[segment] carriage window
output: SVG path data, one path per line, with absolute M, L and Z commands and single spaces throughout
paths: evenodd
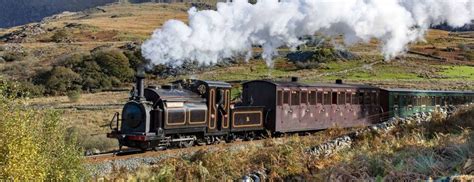
M 370 92 L 370 97 L 371 101 L 370 104 L 375 105 L 377 104 L 377 93 L 372 92 L 371 94 Z
M 365 92 L 364 95 L 364 104 L 366 105 L 370 105 L 371 103 L 371 94 L 367 92 Z
M 437 96 L 435 98 L 435 105 L 441 105 L 441 97 Z
M 323 102 L 323 93 L 321 92 L 317 92 L 317 102 L 318 104 L 322 104 Z
M 310 91 L 309 94 L 308 98 L 309 96 L 309 101 L 310 105 L 316 105 L 317 101 L 316 103 L 316 91 Z
M 292 91 L 291 94 L 291 105 L 300 105 L 300 95 L 299 91 Z
M 359 101 L 358 101 L 360 105 L 363 105 L 364 103 L 364 92 L 362 92 L 358 93 L 358 95 Z
M 407 101 L 407 105 L 413 105 L 413 100 L 414 100 L 413 96 L 408 96 Z
M 326 105 L 330 105 L 331 103 L 331 95 L 327 92 L 324 93 L 324 99 L 323 97 L 324 101 L 323 104 Z
M 335 105 L 339 103 L 337 103 L 338 93 L 337 92 L 332 92 L 332 104 Z
M 339 93 L 338 94 L 338 105 L 344 105 L 345 103 L 345 93 L 343 92 Z
M 302 93 L 301 91 L 301 104 L 307 104 L 308 102 L 308 92 L 307 91 L 303 91 Z
M 356 93 L 352 93 L 352 104 L 354 105 L 358 105 L 359 103 L 359 99 L 357 94 Z
M 283 98 L 282 93 L 282 91 L 277 91 L 277 105 L 280 106 L 282 105 L 283 100 L 282 96 Z
M 394 95 L 393 97 L 393 101 L 394 105 L 399 105 L 399 96 L 398 95 Z
M 290 92 L 288 91 L 284 91 L 283 98 L 283 104 L 289 104 L 290 96 Z
M 351 104 L 351 99 L 352 93 L 347 92 L 346 94 L 346 98 L 345 101 L 346 99 L 345 103 L 347 104 Z

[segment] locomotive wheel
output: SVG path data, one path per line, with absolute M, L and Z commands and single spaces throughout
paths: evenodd
M 194 141 L 183 141 L 179 143 L 179 147 L 182 148 L 188 148 L 193 146 L 194 145 Z
M 246 141 L 252 141 L 255 137 L 255 133 L 251 132 L 250 133 L 246 133 L 244 139 Z
M 162 151 L 168 149 L 164 146 L 156 146 L 158 147 L 154 147 L 153 150 L 156 151 Z

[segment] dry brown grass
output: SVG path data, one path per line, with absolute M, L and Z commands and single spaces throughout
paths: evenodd
M 64 18 L 59 21 L 55 21 L 52 25 L 60 26 L 67 23 L 72 22 L 90 25 L 96 27 L 100 27 L 101 30 L 116 30 L 122 33 L 128 33 L 140 36 L 149 36 L 154 30 L 162 25 L 166 21 L 170 19 L 176 19 L 185 21 L 187 18 L 187 13 L 188 5 L 179 3 L 175 4 L 142 3 L 144 4 L 118 4 L 102 7 L 107 12 L 95 13 L 85 18 L 81 16 L 75 16 Z M 110 18 L 115 15 L 118 18 Z
M 33 98 L 28 100 L 28 104 L 33 105 L 37 105 L 60 106 L 83 105 L 92 105 L 115 104 L 119 104 L 124 103 L 128 100 L 129 94 L 128 92 L 101 92 L 97 93 L 90 93 L 82 94 L 80 99 L 77 102 L 73 103 L 70 102 L 67 96 L 55 96 L 49 97 Z
M 271 180 L 276 181 L 299 180 L 303 179 L 309 181 L 346 181 L 350 180 L 363 181 L 368 180 L 373 181 L 386 180 L 391 181 L 410 180 L 425 180 L 431 178 L 436 178 L 458 174 L 463 174 L 463 167 L 467 160 L 474 156 L 474 133 L 466 126 L 472 126 L 474 107 L 462 111 L 445 121 L 436 121 L 438 125 L 459 126 L 448 131 L 441 127 L 432 127 L 428 126 L 417 128 L 413 127 L 400 129 L 388 134 L 368 134 L 363 140 L 356 142 L 353 148 L 342 151 L 330 157 L 316 159 L 304 151 L 307 147 L 319 144 L 331 137 L 343 134 L 344 130 L 337 129 L 323 132 L 308 137 L 292 136 L 275 139 L 267 139 L 263 142 L 263 146 L 249 146 L 241 150 L 235 150 L 226 147 L 216 151 L 201 150 L 189 157 L 166 159 L 158 164 L 151 166 L 143 166 L 136 172 L 121 171 L 119 175 L 112 175 L 109 179 L 192 180 L 207 180 L 216 181 L 235 180 L 248 173 L 258 171 L 264 171 Z

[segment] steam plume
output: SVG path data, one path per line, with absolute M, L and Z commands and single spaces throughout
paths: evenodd
M 445 23 L 453 27 L 459 27 L 471 22 L 474 18 L 474 0 L 280 0 L 260 0 L 254 5 L 247 3 L 247 0 L 234 0 L 234 2 L 224 3 L 218 3 L 216 11 L 211 10 L 197 11 L 194 7 L 189 10 L 189 24 L 174 20 L 169 20 L 159 29 L 154 32 L 151 38 L 142 45 L 142 53 L 152 64 L 169 63 L 180 66 L 185 60 L 195 60 L 205 64 L 215 63 L 220 60 L 237 56 L 244 56 L 251 57 L 252 45 L 260 45 L 263 49 L 262 57 L 266 60 L 268 65 L 272 65 L 271 58 L 277 54 L 277 48 L 283 46 L 294 48 L 303 43 L 299 38 L 306 35 L 313 35 L 318 32 L 329 36 L 342 34 L 346 44 L 367 41 L 373 38 L 379 39 L 382 43 L 381 51 L 385 58 L 389 59 L 404 52 L 408 44 L 421 39 L 430 26 Z

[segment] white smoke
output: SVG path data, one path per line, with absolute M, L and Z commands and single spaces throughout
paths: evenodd
M 328 36 L 337 35 L 343 35 L 346 45 L 358 42 L 366 42 L 374 38 L 382 42 L 381 51 L 387 60 L 404 52 L 408 44 L 420 40 L 426 32 L 430 26 L 445 23 L 454 27 L 459 27 L 471 22 L 474 18 L 474 0 L 280 0 L 260 0 L 254 5 L 250 4 L 245 0 L 234 0 L 234 2 L 224 3 L 218 3 L 216 11 L 211 10 L 197 11 L 194 7 L 189 10 L 189 24 L 175 20 L 169 20 L 159 29 L 154 32 L 151 38 L 142 45 L 143 56 L 153 64 L 168 63 L 175 65 L 180 65 L 186 60 L 193 60 L 205 64 L 215 63 L 223 59 L 238 56 L 250 57 L 252 53 L 252 46 L 258 45 L 263 48 L 262 56 L 270 67 L 272 57 L 278 54 L 277 48 L 284 46 L 294 48 L 303 43 L 299 38 L 306 35 L 313 35 L 318 32 Z

